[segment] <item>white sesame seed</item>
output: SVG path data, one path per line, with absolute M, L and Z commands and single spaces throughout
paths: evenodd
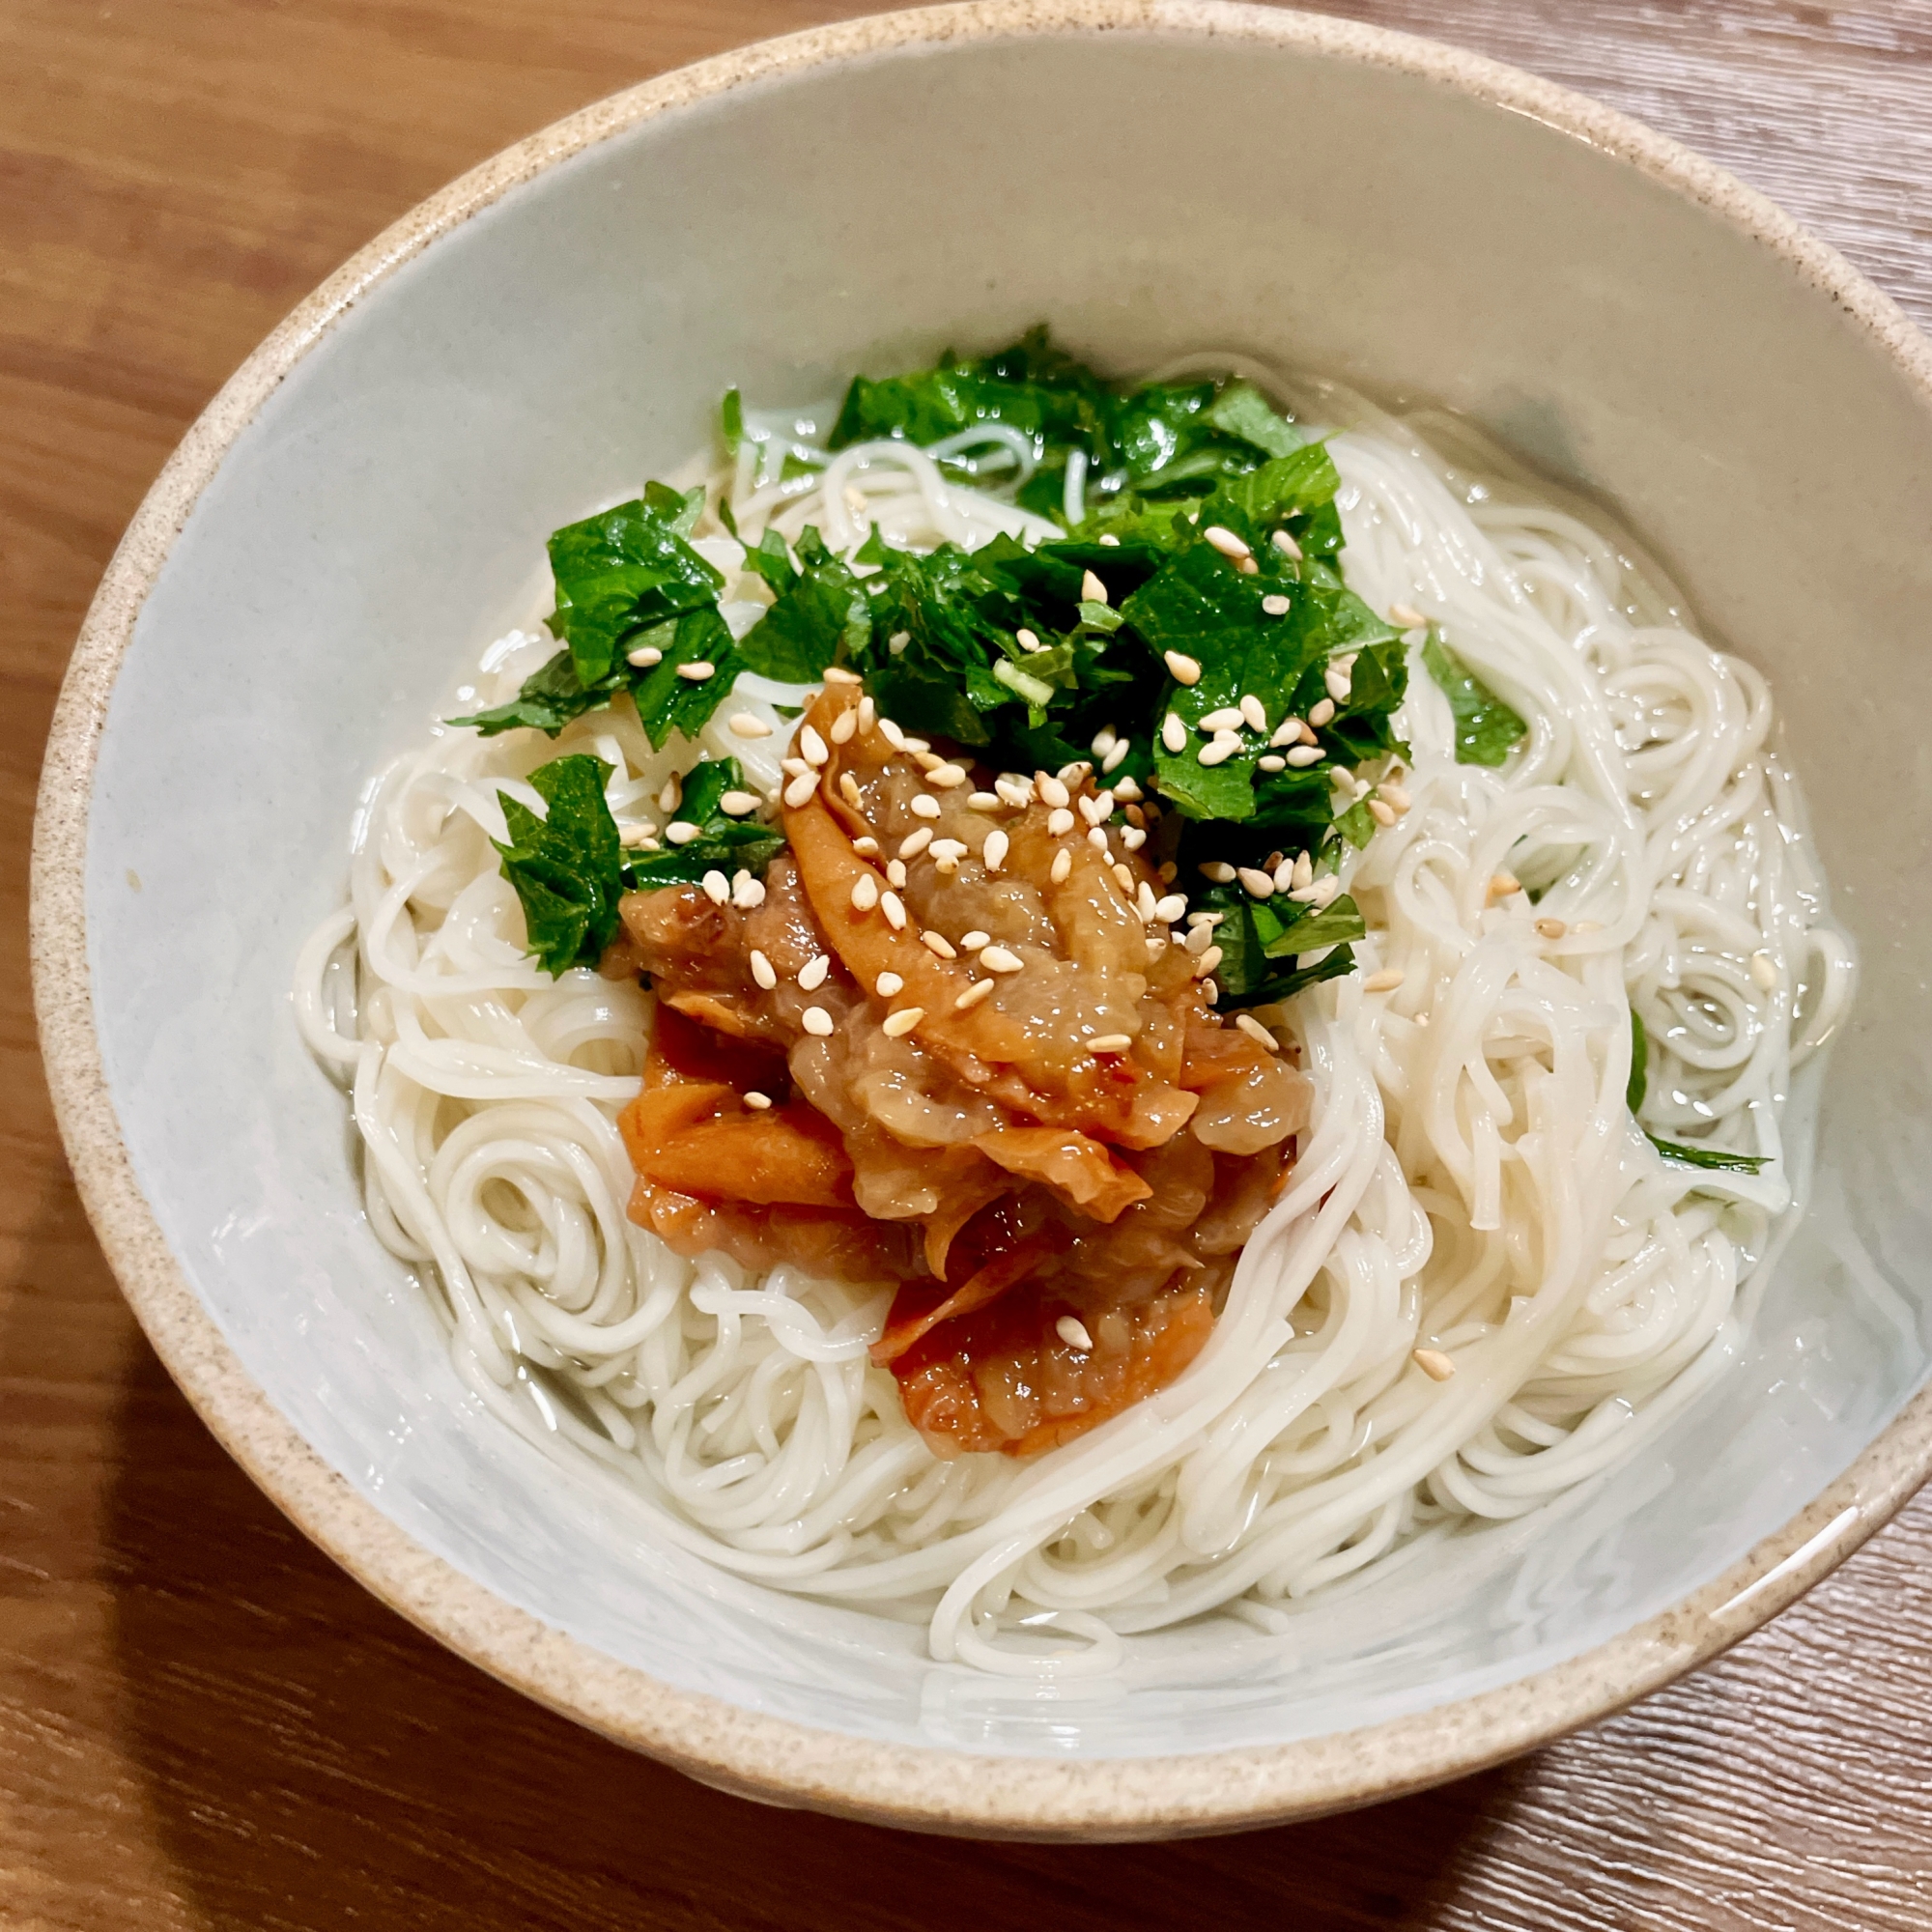
M 1401 785 L 1393 781 L 1385 781 L 1377 787 L 1379 794 L 1400 815 L 1411 809 L 1412 801 L 1408 792 Z
M 778 982 L 778 976 L 768 957 L 761 950 L 753 949 L 748 957 L 753 976 L 757 985 L 767 990 L 775 988 Z
M 1107 605 L 1110 601 L 1106 586 L 1094 571 L 1087 569 L 1083 573 L 1080 590 L 1080 601 Z
M 1331 698 L 1324 697 L 1312 706 L 1309 715 L 1309 724 L 1319 727 L 1327 725 L 1335 716 L 1336 706 Z
M 1115 808 L 1115 799 L 1111 792 L 1103 791 L 1096 794 L 1082 796 L 1079 801 L 1079 811 L 1090 825 L 1102 825 L 1111 817 Z
M 966 802 L 969 808 L 977 811 L 987 812 L 1003 810 L 1003 802 L 996 793 L 977 790 L 970 793 Z
M 910 834 L 899 843 L 897 856 L 901 860 L 909 860 L 917 856 L 931 843 L 933 836 L 932 828 L 923 825 Z
M 1136 903 L 1143 921 L 1151 923 L 1154 919 L 1157 899 L 1151 884 L 1144 879 L 1139 882 L 1135 895 Z
M 1050 836 L 1057 837 L 1063 836 L 1073 828 L 1075 821 L 1074 813 L 1063 806 L 1051 811 L 1047 821 L 1047 829 Z
M 722 906 L 728 902 L 730 892 L 729 882 L 722 870 L 710 869 L 705 872 L 701 881 L 701 889 L 714 903 Z
M 1251 547 L 1236 533 L 1222 526 L 1208 526 L 1200 534 L 1222 554 L 1238 559 L 1247 558 L 1252 554 Z
M 1301 720 L 1291 715 L 1283 720 L 1270 737 L 1270 746 L 1277 749 L 1298 742 L 1303 728 Z
M 1197 957 L 1206 952 L 1213 942 L 1214 925 L 1204 923 L 1191 928 L 1185 942 L 1187 952 Z
M 682 821 L 673 823 L 667 829 L 666 838 L 672 846 L 682 846 L 693 841 L 700 836 L 700 827 L 691 823 Z
M 1121 541 L 1118 535 L 1109 532 L 1098 535 L 1097 542 L 1104 547 L 1119 547 Z
M 1129 754 L 1131 748 L 1130 740 L 1121 739 L 1103 756 L 1101 767 L 1103 774 L 1111 775 Z
M 907 923 L 907 915 L 903 904 L 895 893 L 889 890 L 880 896 L 880 908 L 895 930 L 903 930 Z
M 1399 629 L 1406 630 L 1420 628 L 1428 622 L 1424 614 L 1406 604 L 1398 603 L 1390 605 L 1388 615 L 1390 623 Z
M 657 665 L 662 661 L 663 653 L 659 647 L 645 645 L 627 653 L 627 662 L 637 668 L 647 668 Z
M 763 903 L 766 895 L 766 888 L 762 882 L 754 878 L 747 871 L 741 869 L 732 876 L 732 902 L 736 907 L 746 910 L 754 909 Z
M 803 757 L 788 755 L 781 760 L 781 770 L 792 777 L 806 776 L 814 769 Z
M 769 1109 L 773 1103 L 770 1097 L 761 1092 L 752 1091 L 741 1095 L 744 1104 L 749 1110 L 761 1111 Z
M 907 742 L 905 735 L 897 724 L 890 718 L 880 717 L 876 720 L 877 729 L 896 751 L 905 751 Z
M 1030 653 L 1037 652 L 1043 648 L 1039 639 L 1030 628 L 1022 627 L 1015 630 L 1015 640 L 1023 651 Z
M 1114 876 L 1123 892 L 1131 893 L 1134 883 L 1134 875 L 1128 867 L 1122 863 L 1115 863 L 1111 868 Z
M 1145 830 L 1135 827 L 1126 827 L 1120 835 L 1123 846 L 1130 852 L 1138 851 L 1145 843 L 1147 836 Z
M 1278 754 L 1270 753 L 1262 756 L 1257 760 L 1259 769 L 1264 772 L 1275 773 L 1285 769 L 1286 759 Z
M 1351 694 L 1351 683 L 1349 674 L 1337 667 L 1331 667 L 1323 673 L 1323 683 L 1328 694 L 1338 704 L 1349 700 Z
M 880 889 L 877 876 L 868 869 L 859 873 L 852 882 L 849 895 L 850 903 L 853 908 L 860 911 L 868 911 L 878 904 Z
M 824 683 L 829 684 L 859 685 L 864 681 L 859 674 L 841 667 L 827 668 L 824 673 Z
M 888 971 L 880 974 L 875 982 L 875 992 L 882 999 L 892 998 L 903 989 L 904 982 L 902 977 L 896 973 Z
M 1061 1341 L 1082 1353 L 1093 1353 L 1094 1347 L 1092 1336 L 1084 1324 L 1076 1318 L 1070 1315 L 1063 1315 L 1056 1321 L 1055 1330 Z
M 1177 753 L 1183 750 L 1188 741 L 1187 727 L 1177 714 L 1170 711 L 1164 720 L 1161 730 L 1161 742 L 1168 752 Z
M 1186 910 L 1186 900 L 1184 895 L 1171 894 L 1160 898 L 1154 909 L 1156 917 L 1162 921 L 1171 923 L 1182 918 Z
M 1438 1382 L 1446 1381 L 1456 1374 L 1456 1364 L 1450 1356 L 1436 1350 L 1419 1347 L 1412 1350 L 1412 1359 L 1429 1378 Z
M 747 712 L 740 712 L 732 715 L 727 722 L 729 730 L 736 736 L 747 739 L 764 738 L 772 735 L 772 726 L 767 723 Z
M 926 771 L 924 781 L 927 784 L 943 789 L 952 789 L 968 781 L 969 774 L 964 768 L 952 764 L 943 762 Z
M 979 957 L 983 968 L 990 972 L 998 974 L 1009 974 L 1021 971 L 1024 963 L 1020 957 L 1006 948 L 997 946 L 988 946 L 980 951 Z
M 672 773 L 659 793 L 657 799 L 658 808 L 666 813 L 677 810 L 682 798 L 682 781 L 678 774 Z
M 1401 968 L 1385 968 L 1366 977 L 1362 983 L 1365 991 L 1373 993 L 1394 990 L 1403 983 L 1405 975 Z
M 1269 1053 L 1279 1053 L 1279 1043 L 1271 1033 L 1248 1013 L 1242 1012 L 1236 1016 L 1236 1026 L 1247 1036 L 1265 1047 Z
M 1779 976 L 1776 964 L 1768 952 L 1760 950 L 1752 954 L 1749 963 L 1749 972 L 1754 982 L 1762 991 L 1769 992 L 1776 990 Z
M 960 949 L 967 952 L 978 952 L 990 942 L 990 934 L 980 929 L 975 928 L 962 935 L 959 944 Z
M 1391 826 L 1396 823 L 1398 815 L 1393 807 L 1379 798 L 1372 798 L 1368 803 L 1368 810 L 1377 822 L 1385 827 Z
M 982 979 L 972 983 L 954 999 L 954 1011 L 966 1011 L 977 1006 L 993 991 L 995 982 L 989 979 Z
M 808 1034 L 820 1037 L 830 1037 L 834 1031 L 834 1022 L 832 1016 L 824 1008 L 814 1005 L 806 1009 L 802 1016 L 802 1025 Z
M 1239 709 L 1247 727 L 1259 733 L 1267 729 L 1265 709 L 1262 700 L 1257 695 L 1250 693 L 1242 696 L 1239 701 Z
M 924 1016 L 924 1009 L 918 1007 L 912 1007 L 892 1012 L 882 1023 L 882 1031 L 889 1037 L 899 1037 L 911 1032 Z
M 676 675 L 693 683 L 699 683 L 709 680 L 714 674 L 715 667 L 710 661 L 698 660 L 681 664 L 676 667 Z
M 1519 881 L 1510 873 L 1499 871 L 1491 878 L 1487 888 L 1487 896 L 1492 899 L 1506 897 L 1514 895 L 1521 890 Z
M 868 834 L 855 838 L 852 842 L 854 852 L 865 857 L 876 857 L 880 849 L 877 840 Z
M 1252 554 L 1237 560 L 1237 568 L 1240 574 L 1249 576 L 1258 575 L 1260 571 L 1259 563 Z
M 925 928 L 920 934 L 921 943 L 937 957 L 950 960 L 957 957 L 957 951 L 944 935 L 933 929 Z
M 1325 907 L 1341 895 L 1342 882 L 1338 876 L 1329 874 L 1317 881 L 1311 889 L 1316 896 L 1312 902 L 1319 907 Z
M 863 808 L 863 798 L 855 776 L 850 770 L 840 774 L 839 782 L 840 793 L 850 805 L 856 809 Z
M 1242 728 L 1247 722 L 1243 710 L 1237 705 L 1220 708 L 1203 716 L 1197 723 L 1196 729 L 1212 735 Z
M 1118 735 L 1113 725 L 1105 724 L 1095 733 L 1090 744 L 1090 749 L 1096 757 L 1103 757 L 1113 748 Z
M 941 815 L 941 807 L 937 799 L 926 793 L 915 794 L 911 802 L 911 809 L 915 815 L 923 819 L 935 820 Z
M 877 724 L 877 713 L 875 699 L 867 693 L 862 697 L 858 708 L 859 729 L 862 733 L 870 731 Z
M 949 860 L 955 862 L 966 855 L 969 848 L 964 841 L 953 838 L 939 838 L 932 841 L 930 849 L 934 858 L 943 861 Z M 895 884 L 903 883 L 895 880 Z
M 908 739 L 907 750 L 920 765 L 923 772 L 930 772 L 945 763 L 943 758 L 924 748 L 923 741 L 915 741 Z
M 842 745 L 851 741 L 856 734 L 858 727 L 858 713 L 856 709 L 850 709 L 840 713 L 828 729 L 829 742 L 835 745 Z
M 1217 969 L 1224 956 L 1223 949 L 1216 945 L 1210 945 L 1197 958 L 1192 970 L 1195 980 L 1203 979 Z
M 1137 781 L 1130 776 L 1123 776 L 1114 781 L 1112 787 L 1118 800 L 1126 805 L 1141 800 L 1144 795 Z
M 1235 754 L 1241 749 L 1238 739 L 1232 736 L 1219 736 L 1201 749 L 1198 754 L 1198 763 L 1208 767 L 1217 766 Z
M 1163 653 L 1165 666 L 1178 684 L 1190 687 L 1199 683 L 1203 668 L 1197 659 L 1175 650 L 1169 650 Z
M 1064 883 L 1069 875 L 1071 867 L 1071 851 L 1064 846 L 1056 855 L 1052 863 L 1049 875 L 1052 883 L 1059 884 Z
M 1259 899 L 1264 899 L 1270 896 L 1275 890 L 1273 878 L 1268 872 L 1253 867 L 1244 867 L 1237 868 L 1236 875 L 1240 883 L 1251 895 Z
M 888 884 L 896 889 L 901 889 L 906 885 L 907 879 L 906 864 L 901 858 L 895 858 L 887 862 L 886 872 Z
M 1235 867 L 1225 862 L 1203 862 L 1198 868 L 1202 875 L 1213 883 L 1221 884 L 1232 883 L 1236 877 Z
M 1279 593 L 1270 593 L 1262 598 L 1262 609 L 1264 614 L 1274 617 L 1279 617 L 1287 614 L 1290 609 L 1290 598 Z
M 1604 927 L 1602 922 L 1584 919 L 1574 922 L 1572 928 L 1573 933 L 1579 935 L 1590 934 L 1602 931 Z
M 814 990 L 823 983 L 829 972 L 831 962 L 828 953 L 818 953 L 798 971 L 797 982 L 801 989 L 809 992 Z
M 783 794 L 784 804 L 789 808 L 796 809 L 805 805 L 814 794 L 820 781 L 817 772 L 809 772 L 792 779 L 785 788 Z
M 721 810 L 728 816 L 742 817 L 755 810 L 760 803 L 757 795 L 740 790 L 729 790 L 723 794 L 719 802 Z
M 1113 1034 L 1095 1037 L 1087 1043 L 1091 1053 L 1122 1053 L 1130 1049 L 1132 1042 L 1131 1037 L 1124 1034 Z
M 1319 746 L 1299 745 L 1286 753 L 1286 762 L 1292 767 L 1299 769 L 1311 766 L 1321 761 L 1324 754 Z
M 1273 532 L 1270 540 L 1274 548 L 1293 560 L 1300 561 L 1304 553 L 1291 532 L 1285 528 L 1279 528 Z
M 1051 775 L 1041 773 L 1036 776 L 1035 788 L 1040 801 L 1052 809 L 1065 809 L 1070 804 L 1070 795 L 1065 781 Z
M 626 848 L 640 848 L 648 842 L 655 843 L 655 826 L 648 822 L 625 824 L 620 829 L 620 844 Z
M 1313 881 L 1313 868 L 1311 853 L 1304 849 L 1295 858 L 1292 871 L 1292 883 L 1296 889 L 1308 887 Z
M 995 793 L 1004 804 L 1014 809 L 1022 809 L 1031 802 L 1033 794 L 1030 782 L 1004 775 L 995 781 Z
M 1551 917 L 1538 918 L 1534 923 L 1534 928 L 1541 937 L 1550 940 L 1555 940 L 1563 938 L 1568 930 L 1567 922 Z
M 983 867 L 989 872 L 998 872 L 1004 865 L 1009 848 L 1009 835 L 1003 830 L 996 828 L 989 832 L 982 845 L 980 856 Z

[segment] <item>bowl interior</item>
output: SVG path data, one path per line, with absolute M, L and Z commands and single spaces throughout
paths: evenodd
M 1069 1758 L 1189 1751 L 1319 1736 L 1435 1704 L 1585 1651 L 1696 1589 L 1815 1495 L 1875 1435 L 1927 1370 L 1932 1252 L 1924 1208 L 1928 904 L 1932 659 L 1918 638 L 1932 605 L 1932 419 L 1909 382 L 1832 298 L 1727 219 L 1560 130 L 1415 73 L 1261 40 L 1173 30 L 954 42 L 782 73 L 645 119 L 513 189 L 374 288 L 298 361 L 237 440 L 172 547 L 113 693 L 94 783 L 85 885 L 101 1053 L 135 1175 L 185 1271 L 249 1373 L 323 1458 L 426 1548 L 609 1657 L 735 1704 L 867 1738 Z M 878 372 L 949 343 L 985 346 L 1037 321 L 1121 371 L 1205 344 L 1256 353 L 1460 407 L 1535 462 L 1614 503 L 1687 586 L 1709 631 L 1771 672 L 1839 905 L 1863 950 L 1863 991 L 1830 1067 L 1815 1198 L 1736 1368 L 1705 1404 L 1567 1514 L 1310 1618 L 1287 1644 L 1215 1629 L 1150 1641 L 1121 1680 L 1039 1693 L 925 1662 L 916 1630 L 744 1586 L 666 1547 L 639 1509 L 565 1477 L 485 1415 L 457 1381 L 426 1300 L 363 1223 L 343 1101 L 298 1041 L 286 996 L 298 946 L 342 893 L 350 817 L 370 772 L 410 739 L 526 597 L 548 530 L 691 454 L 727 384 L 763 402 L 816 399 L 859 362 Z

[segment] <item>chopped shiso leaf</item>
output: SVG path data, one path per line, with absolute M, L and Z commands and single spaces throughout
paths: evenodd
M 1528 724 L 1439 642 L 1433 631 L 1421 653 L 1423 664 L 1448 699 L 1456 725 L 1456 761 L 1491 767 L 1500 766 L 1528 731 Z
M 603 790 L 611 768 L 594 756 L 573 753 L 533 770 L 528 781 L 548 807 L 543 817 L 506 792 L 498 792 L 509 835 L 508 843 L 495 842 L 504 876 L 516 892 L 525 911 L 530 952 L 554 978 L 579 963 L 594 964 L 617 930 L 619 899 L 624 889 L 622 846 Z
M 745 781 L 737 759 L 702 759 L 683 778 L 681 799 L 670 822 L 696 825 L 699 836 L 682 845 L 670 845 L 661 852 L 628 855 L 626 868 L 633 889 L 699 882 L 710 869 L 722 870 L 729 876 L 742 869 L 760 877 L 769 862 L 786 843 L 783 833 L 775 826 L 753 818 L 732 818 L 724 812 L 719 802 L 726 792 L 744 790 Z
M 1737 1172 L 1755 1175 L 1768 1163 L 1770 1156 L 1752 1156 L 1719 1149 L 1676 1143 L 1645 1131 L 1645 1137 L 1664 1159 L 1707 1171 Z M 1631 1010 L 1632 1050 L 1631 1069 L 1627 1086 L 1627 1103 L 1633 1116 L 1637 1115 L 1647 1092 L 1648 1036 L 1641 1017 L 1633 1007 Z
M 721 407 L 721 439 L 726 454 L 735 458 L 745 439 L 742 398 L 738 389 L 734 386 L 725 391 Z

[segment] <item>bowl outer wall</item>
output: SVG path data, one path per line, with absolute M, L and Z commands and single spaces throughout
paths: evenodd
M 122 1287 L 166 1365 L 226 1447 L 306 1533 L 401 1613 L 501 1679 L 561 1712 L 730 1791 L 893 1824 L 971 1834 L 1101 1839 L 1222 1831 L 1343 1808 L 1473 1771 L 1616 1708 L 1737 1640 L 1810 1585 L 1899 1507 L 1932 1466 L 1932 1397 L 1916 1396 L 1837 1482 L 1710 1585 L 1593 1651 L 1496 1690 L 1358 1731 L 1263 1748 L 1099 1762 L 978 1756 L 965 1778 L 957 1755 L 817 1730 L 670 1686 L 611 1659 L 514 1606 L 423 1548 L 310 1449 L 247 1374 L 180 1268 L 135 1179 L 106 1084 L 92 1011 L 82 885 L 94 766 L 113 687 L 139 611 L 191 509 L 232 442 L 286 375 L 355 303 L 423 249 L 523 183 L 616 133 L 758 81 L 916 46 L 1088 28 L 1234 37 L 1412 73 L 1544 123 L 1618 156 L 1751 236 L 1844 311 L 1929 406 L 1932 376 L 1925 344 L 1884 297 L 1770 204 L 1716 168 L 1612 111 L 1492 62 L 1379 30 L 1269 10 L 1204 5 L 989 5 L 877 16 L 765 43 L 660 78 L 587 108 L 487 162 L 413 212 L 346 265 L 263 344 L 188 433 L 128 528 L 89 612 L 65 683 L 44 768 L 34 849 L 33 952 L 37 1007 L 57 1113 L 87 1208 Z

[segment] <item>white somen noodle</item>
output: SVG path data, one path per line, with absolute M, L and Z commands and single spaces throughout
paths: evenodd
M 1381 613 L 1415 611 L 1531 728 L 1504 769 L 1456 763 L 1449 704 L 1416 662 L 1398 727 L 1413 748 L 1409 810 L 1350 863 L 1346 883 L 1370 923 L 1357 974 L 1302 994 L 1287 1019 L 1317 1094 L 1288 1187 L 1248 1242 L 1207 1347 L 1170 1387 L 1044 1455 L 936 1457 L 905 1419 L 894 1377 L 868 1360 L 892 1294 L 677 1256 L 624 1213 L 634 1179 L 615 1117 L 637 1091 L 653 1002 L 639 987 L 575 969 L 554 982 L 525 952 L 523 914 L 489 841 L 505 835 L 498 789 L 542 809 L 525 775 L 564 751 L 603 757 L 619 822 L 661 819 L 660 788 L 698 752 L 738 757 L 760 789 L 775 785 L 799 690 L 746 677 L 696 741 L 653 752 L 628 705 L 585 715 L 553 742 L 440 726 L 382 776 L 356 824 L 348 904 L 314 935 L 298 963 L 295 1008 L 309 1044 L 351 1087 L 371 1226 L 434 1293 L 459 1372 L 484 1405 L 548 1452 L 632 1489 L 665 1536 L 764 1583 L 926 1623 L 934 1656 L 1013 1673 L 1109 1670 L 1129 1635 L 1226 1607 L 1270 1629 L 1321 1587 L 1483 1521 L 1530 1513 L 1624 1459 L 1730 1360 L 1808 1168 L 1792 1072 L 1831 1036 L 1853 987 L 1851 949 L 1827 915 L 1795 786 L 1771 747 L 1771 695 L 1755 669 L 1702 643 L 1627 549 L 1541 489 L 1453 470 L 1406 425 L 1327 391 L 1350 584 Z M 901 546 L 1059 534 L 1006 499 L 1034 467 L 1030 441 L 995 424 L 924 451 L 890 441 L 827 453 L 795 417 L 756 417 L 733 466 L 715 477 L 697 546 L 727 574 L 724 617 L 742 635 L 765 599 L 714 512 L 722 493 L 746 535 L 815 526 L 841 551 L 877 527 Z M 1757 1176 L 1666 1163 L 1630 1121 L 1631 1008 L 1652 1042 L 1644 1124 L 1663 1137 L 1771 1156 Z M 492 647 L 463 704 L 501 702 L 555 645 L 519 631 Z M 1067 473 L 1066 508 L 1078 515 L 1085 469 Z M 1438 1381 L 1415 1350 L 1454 1362 Z

